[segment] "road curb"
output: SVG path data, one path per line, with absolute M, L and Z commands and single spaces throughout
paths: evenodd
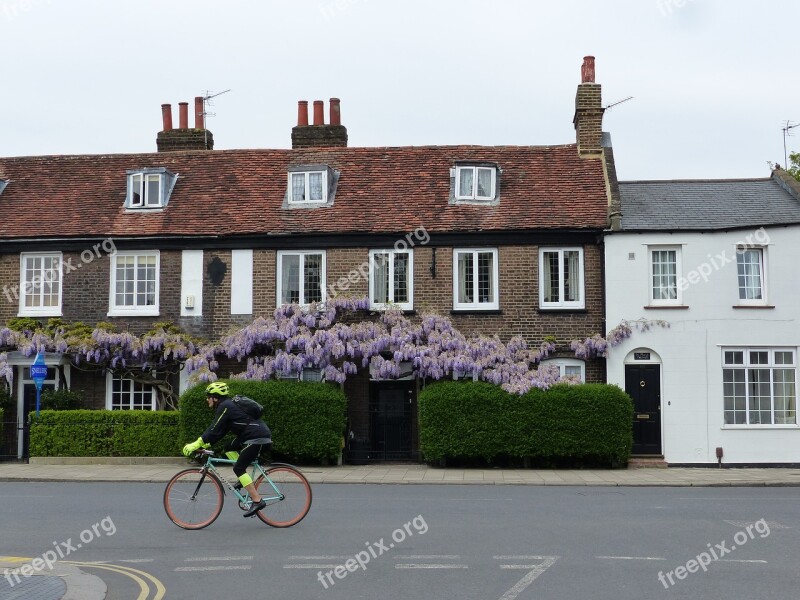
M 52 568 L 48 572 L 38 571 L 29 577 L 60 578 L 64 583 L 67 589 L 60 600 L 105 600 L 107 593 L 107 586 L 101 578 L 83 571 L 76 566 L 65 562 L 60 561 L 53 564 Z M 12 571 L 29 564 L 32 558 L 8 557 L 0 556 L 0 572 L 5 574 L 7 570 Z M 20 576 L 20 580 L 26 580 L 25 576 Z M 3 560 L 12 558 L 15 560 Z

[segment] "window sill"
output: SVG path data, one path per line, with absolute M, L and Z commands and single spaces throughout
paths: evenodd
M 450 311 L 452 315 L 499 315 L 503 314 L 502 310 L 495 308 L 489 309 L 453 309 Z
M 776 305 L 758 305 L 754 304 L 752 305 L 733 305 L 732 308 L 735 309 L 774 309 Z
M 690 307 L 687 305 L 645 305 L 643 308 L 646 310 L 657 310 L 661 309 L 672 310 L 684 310 Z
M 722 430 L 785 430 L 800 429 L 800 425 L 794 424 L 787 424 L 783 425 L 777 424 L 766 424 L 764 425 L 724 425 L 719 428 Z
M 159 316 L 160 314 L 158 309 L 153 310 L 144 310 L 128 311 L 112 310 L 107 313 L 107 317 L 140 317 Z
M 38 312 L 22 311 L 18 312 L 17 317 L 41 318 L 45 318 L 62 317 L 63 315 L 60 308 L 51 312 Z

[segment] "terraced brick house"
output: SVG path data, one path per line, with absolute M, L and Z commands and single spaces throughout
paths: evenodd
M 536 346 L 547 336 L 554 336 L 561 350 L 555 358 L 565 373 L 600 382 L 606 377 L 603 361 L 579 361 L 568 351 L 568 341 L 604 331 L 602 233 L 616 213 L 618 200 L 613 157 L 608 136 L 602 133 L 601 87 L 594 80 L 594 58 L 586 57 L 574 105 L 575 143 L 552 146 L 475 146 L 349 147 L 338 99 L 331 99 L 329 123 L 324 122 L 324 103 L 315 100 L 309 125 L 307 101 L 298 103 L 298 122 L 291 132 L 292 149 L 213 150 L 213 135 L 204 127 L 202 99 L 195 101 L 196 127 L 188 128 L 188 103 L 180 103 L 179 127 L 173 129 L 171 106 L 162 106 L 163 126 L 157 137 L 157 153 L 137 154 L 0 158 L 0 289 L 22 291 L 0 297 L 0 323 L 20 315 L 42 318 L 57 316 L 90 324 L 105 320 L 140 333 L 157 321 L 172 321 L 184 329 L 212 340 L 285 302 L 309 303 L 324 300 L 344 277 L 350 295 L 369 297 L 373 308 L 395 303 L 413 315 L 424 307 L 448 315 L 462 332 L 522 336 Z M 349 400 L 350 437 L 369 459 L 408 460 L 417 457 L 416 401 L 419 384 L 411 371 L 399 379 L 383 382 L 365 369 L 343 384 Z M 88 375 L 52 354 L 49 385 L 81 390 L 92 407 L 112 409 L 153 409 L 156 405 L 154 391 L 114 376 Z M 30 410 L 33 390 L 25 358 L 10 357 L 16 368 L 14 390 L 19 420 Z M 69 264 L 47 288 L 29 285 L 43 270 Z M 351 273 L 366 262 L 370 265 L 366 277 L 352 278 Z M 319 374 L 303 372 L 292 376 L 313 379 Z

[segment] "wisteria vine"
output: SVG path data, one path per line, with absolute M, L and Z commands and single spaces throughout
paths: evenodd
M 349 377 L 366 368 L 376 379 L 394 379 L 411 370 L 420 378 L 436 380 L 456 376 L 466 376 L 496 384 L 513 393 L 523 393 L 534 387 L 545 389 L 560 380 L 558 367 L 540 363 L 556 351 L 556 344 L 551 339 L 532 349 L 519 335 L 504 343 L 498 336 L 475 335 L 467 336 L 456 329 L 449 318 L 436 314 L 424 314 L 414 323 L 398 309 L 390 309 L 363 319 L 369 307 L 369 300 L 338 297 L 316 306 L 284 305 L 275 310 L 271 318 L 261 317 L 212 344 L 198 341 L 168 324 L 159 324 L 143 335 L 115 331 L 105 323 L 93 328 L 78 324 L 69 325 L 59 320 L 52 320 L 47 327 L 16 330 L 0 327 L 0 350 L 15 350 L 28 358 L 38 352 L 54 352 L 69 356 L 75 367 L 104 370 L 157 387 L 163 408 L 177 407 L 177 391 L 170 385 L 178 371 L 184 368 L 192 383 L 217 380 L 218 356 L 246 363 L 246 368 L 232 377 L 253 380 L 266 380 L 279 376 L 295 375 L 306 369 L 319 369 L 324 380 L 342 384 Z M 622 321 L 604 337 L 598 335 L 569 343 L 577 358 L 590 359 L 607 355 L 609 349 L 631 336 L 634 329 L 645 332 L 654 325 L 669 327 L 665 321 Z M 12 383 L 13 373 L 6 353 L 0 354 L 0 378 Z

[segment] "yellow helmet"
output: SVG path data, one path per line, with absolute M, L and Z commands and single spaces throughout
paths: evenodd
M 206 387 L 206 394 L 212 396 L 230 396 L 230 391 L 228 386 L 225 382 L 217 381 L 210 384 Z

